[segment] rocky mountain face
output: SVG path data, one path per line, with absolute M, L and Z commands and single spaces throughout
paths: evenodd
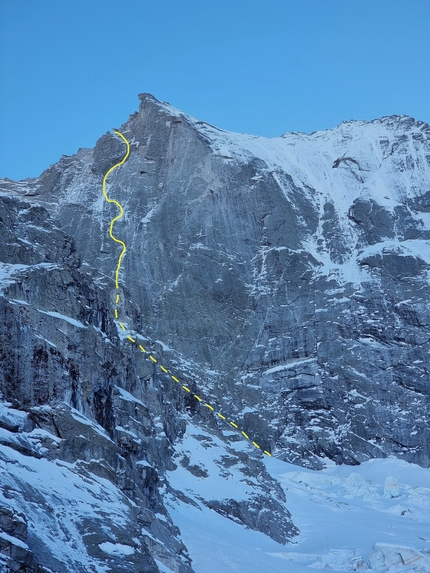
M 192 573 L 194 565 L 168 509 L 179 502 L 207 509 L 285 545 L 300 533 L 290 516 L 284 489 L 266 470 L 261 450 L 305 468 L 321 469 L 329 462 L 356 465 L 368 459 L 392 456 L 426 467 L 430 467 L 429 312 L 430 229 L 430 126 L 406 116 L 392 116 L 370 122 L 348 121 L 332 130 L 310 134 L 292 133 L 273 139 L 223 132 L 143 93 L 140 108 L 119 130 L 131 144 L 130 158 L 108 177 L 108 194 L 122 204 L 125 216 L 115 224 L 115 233 L 128 247 L 120 270 L 120 302 L 117 306 L 114 273 L 120 249 L 109 237 L 109 223 L 119 211 L 102 198 L 102 177 L 126 154 L 123 142 L 113 134 L 105 134 L 94 147 L 62 159 L 34 180 L 0 180 L 0 311 L 1 401 L 0 420 L 0 550 L 6 571 L 127 571 Z M 217 475 L 220 482 L 247 484 L 244 491 L 218 487 L 207 493 L 175 488 L 168 472 L 183 471 L 196 483 Z M 212 471 L 194 459 L 197 449 L 212 452 Z

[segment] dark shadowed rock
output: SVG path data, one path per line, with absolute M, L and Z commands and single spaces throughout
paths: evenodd
M 367 459 L 391 455 L 430 467 L 429 399 L 430 127 L 407 116 L 391 116 L 369 122 L 345 122 L 332 130 L 270 139 L 226 132 L 190 117 L 144 93 L 139 108 L 120 129 L 132 146 L 129 159 L 108 177 L 107 193 L 123 205 L 125 216 L 115 224 L 115 234 L 128 245 L 120 272 L 120 316 L 128 330 L 170 370 L 167 376 L 126 339 L 113 315 L 115 304 L 114 272 L 120 249 L 108 235 L 109 223 L 119 210 L 102 199 L 101 186 L 104 173 L 124 156 L 124 144 L 112 134 L 103 135 L 93 150 L 82 149 L 73 157 L 64 157 L 35 180 L 1 182 L 0 243 L 0 388 L 7 413 L 0 417 L 2 447 L 35 463 L 72 464 L 80 479 L 105 480 L 118 492 L 124 523 L 104 514 L 80 522 L 78 534 L 88 557 L 117 571 L 158 571 L 153 556 L 172 570 L 192 572 L 190 559 L 165 505 L 166 492 L 185 503 L 199 505 L 190 493 L 171 489 L 166 476 L 180 465 L 194 479 L 211 479 L 205 465 L 175 454 L 191 420 L 227 445 L 233 440 L 216 417 L 193 396 L 199 393 L 267 450 L 287 461 L 320 469 L 326 458 L 353 466 Z M 285 544 L 298 532 L 275 486 L 257 480 L 264 466 L 252 449 L 247 453 L 230 452 L 219 462 L 226 477 L 234 464 L 259 492 L 242 500 L 216 494 L 202 502 L 224 516 Z M 28 551 L 57 567 L 53 552 L 28 519 Z M 115 539 L 128 548 L 129 558 L 117 559 L 99 547 Z M 15 494 L 23 507 L 33 502 L 38 490 L 21 483 Z M 169 377 L 173 371 L 191 391 L 182 392 Z M 74 571 L 79 571 L 78 549 L 67 557 Z M 4 513 L 2 524 L 12 530 L 14 521 Z M 61 516 L 46 517 L 46 524 L 61 524 Z M 39 507 L 49 504 L 40 492 Z

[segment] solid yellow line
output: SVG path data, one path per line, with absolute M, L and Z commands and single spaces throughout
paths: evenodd
M 102 184 L 103 195 L 107 202 L 115 204 L 119 209 L 119 214 L 111 220 L 109 232 L 111 239 L 122 246 L 122 250 L 119 256 L 115 274 L 115 279 L 116 289 L 119 289 L 119 275 L 122 259 L 126 251 L 126 247 L 125 243 L 117 238 L 113 234 L 113 228 L 114 224 L 117 220 L 121 219 L 124 213 L 124 210 L 121 204 L 117 201 L 108 197 L 106 190 L 106 184 L 107 178 L 112 171 L 123 164 L 127 159 L 130 153 L 130 145 L 126 138 L 118 131 L 114 130 L 115 134 L 122 138 L 122 139 L 126 145 L 127 150 L 125 155 L 121 161 L 110 168 L 104 176 Z
M 109 198 L 106 191 L 106 185 L 108 176 L 118 167 L 122 165 L 126 161 L 130 154 L 130 145 L 127 139 L 120 132 L 113 130 L 115 134 L 123 140 L 126 146 L 126 152 L 122 160 L 110 168 L 104 176 L 102 184 L 103 196 L 108 203 L 113 203 L 119 208 L 119 214 L 111 220 L 110 224 L 109 233 L 111 239 L 123 247 L 119 256 L 115 273 L 115 281 L 116 289 L 119 290 L 119 275 L 121 264 L 127 248 L 124 242 L 114 236 L 113 229 L 115 222 L 122 218 L 124 214 L 124 210 L 120 202 L 114 199 Z M 117 292 L 115 301 L 117 305 L 121 296 Z M 205 406 L 212 411 L 215 409 L 209 404 L 205 402 Z M 194 397 L 200 402 L 204 401 L 198 395 L 194 394 Z M 238 430 L 238 426 L 230 420 L 229 424 Z M 157 361 L 152 355 L 148 355 L 152 362 L 157 363 Z M 183 389 L 188 392 L 192 392 L 187 386 L 182 385 Z M 126 336 L 132 343 L 137 341 L 130 336 Z M 221 419 L 226 420 L 225 416 L 220 413 L 217 414 Z M 247 440 L 249 437 L 243 430 L 241 433 Z M 259 445 L 254 441 L 251 443 L 257 448 L 261 449 Z M 160 365 L 161 370 L 167 374 L 168 370 Z M 126 332 L 126 327 L 120 322 L 120 327 Z M 147 352 L 141 344 L 139 347 L 145 354 Z M 115 309 L 115 318 L 118 318 L 118 309 Z M 267 450 L 263 450 L 266 455 L 272 456 Z M 176 382 L 180 381 L 174 376 L 170 376 Z

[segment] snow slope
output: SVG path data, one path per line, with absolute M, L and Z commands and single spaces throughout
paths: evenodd
M 182 467 L 169 473 L 169 483 L 189 496 L 193 503 L 187 503 L 172 496 L 169 503 L 171 516 L 180 529 L 193 561 L 195 573 L 222 573 L 301 572 L 325 568 L 336 571 L 365 570 L 430 572 L 430 470 L 392 458 L 369 461 L 355 467 L 330 465 L 321 471 L 308 470 L 273 458 L 263 457 L 268 473 L 281 483 L 286 495 L 286 505 L 301 533 L 286 545 L 279 544 L 261 533 L 247 529 L 210 509 L 203 503 L 215 495 L 239 497 L 247 495 L 246 479 L 237 473 L 220 474 L 218 467 L 214 467 L 214 450 L 201 448 L 202 429 L 189 426 L 183 441 L 177 449 L 178 455 L 196 455 L 195 461 L 208 473 L 203 477 L 197 477 Z M 242 450 L 245 446 L 239 442 L 230 447 Z

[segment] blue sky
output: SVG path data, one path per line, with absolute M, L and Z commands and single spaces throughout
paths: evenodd
M 430 123 L 430 0 L 15 0 L 0 2 L 0 175 L 16 179 L 38 175 L 63 155 L 72 155 L 80 147 L 92 147 L 102 134 L 125 121 L 138 107 L 137 93 L 148 92 L 190 114 L 224 129 L 273 137 L 291 130 L 309 132 L 333 127 L 344 120 L 374 118 L 392 114 L 407 114 Z

